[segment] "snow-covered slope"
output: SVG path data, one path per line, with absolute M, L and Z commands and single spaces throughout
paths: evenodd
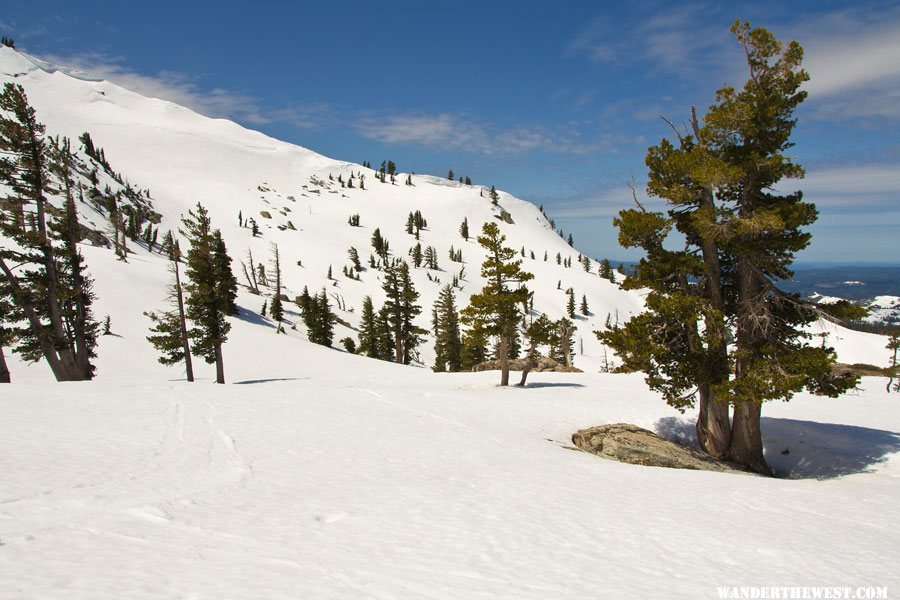
M 0 80 L 21 83 L 49 132 L 75 139 L 86 130 L 112 163 L 134 186 L 151 191 L 155 209 L 163 215 L 161 229 L 176 229 L 181 215 L 199 202 L 209 209 L 214 225 L 220 228 L 240 273 L 239 261 L 251 249 L 256 261 L 269 262 L 273 242 L 281 251 L 287 297 L 294 298 L 307 285 L 312 293 L 324 287 L 347 307 L 338 316 L 355 326 L 364 295 L 371 294 L 378 307 L 383 298 L 379 271 L 368 268 L 357 282 L 341 276 L 350 246 L 357 248 L 364 266 L 372 250 L 370 239 L 376 227 L 389 242 L 394 255 L 405 256 L 417 241 L 404 231 L 408 213 L 419 209 L 430 226 L 420 234 L 422 247 L 433 246 L 438 254 L 440 270 L 415 269 L 413 276 L 424 310 L 418 324 L 428 329 L 430 309 L 440 288 L 466 267 L 458 304 L 465 306 L 468 296 L 481 288 L 480 265 L 484 255 L 475 238 L 484 222 L 498 221 L 510 247 L 525 250 L 524 269 L 533 272 L 534 309 L 556 319 L 565 313 L 567 287 L 573 287 L 578 303 L 586 295 L 591 315 L 577 317 L 576 365 L 595 371 L 605 353 L 591 331 L 603 328 L 607 317 L 623 319 L 641 307 L 640 294 L 624 291 L 598 276 L 598 264 L 592 260 L 590 274 L 578 263 L 579 251 L 569 246 L 554 232 L 536 206 L 500 192 L 499 208 L 491 205 L 486 189 L 428 176 L 413 175 L 413 186 L 404 185 L 406 173 L 398 175 L 396 185 L 379 183 L 371 170 L 355 164 L 333 160 L 221 119 L 210 119 L 166 101 L 142 97 L 106 81 L 52 66 L 5 47 L 0 50 Z M 142 311 L 158 308 L 164 297 L 165 264 L 158 256 L 140 252 L 126 265 L 108 263 L 100 254 L 88 252 L 102 307 L 97 312 L 110 315 L 114 327 L 129 341 L 142 345 Z M 129 301 L 125 315 L 104 298 L 121 293 L 107 284 L 110 278 L 134 282 L 123 291 L 142 290 Z M 365 189 L 341 187 L 336 178 L 348 179 L 351 173 L 365 175 Z M 253 238 L 249 228 L 238 226 L 238 213 L 259 223 L 261 237 Z M 258 313 L 264 299 L 244 296 L 239 304 Z M 101 350 L 99 377 L 116 374 L 105 366 L 108 353 Z M 471 236 L 467 243 L 458 232 L 463 218 L 469 220 Z M 462 250 L 464 264 L 449 261 L 450 246 Z M 429 343 L 422 347 L 422 362 L 430 366 L 433 354 Z M 346 221 L 351 214 L 360 214 L 361 227 L 350 227 Z M 338 326 L 334 342 L 347 335 L 355 337 L 354 332 Z M 499 221 L 500 209 L 510 212 L 514 225 Z M 571 269 L 556 264 L 556 255 L 573 260 Z M 293 335 L 305 339 L 301 324 Z M 329 265 L 337 281 L 326 279 Z M 146 360 L 154 362 L 148 346 Z
M 142 312 L 162 305 L 168 276 L 163 260 L 138 248 L 124 265 L 107 248 L 83 246 L 98 291 L 97 314 L 111 316 L 112 333 L 101 339 L 98 380 L 55 385 L 44 365 L 11 365 L 16 384 L 0 386 L 0 592 L 2 598 L 713 598 L 725 586 L 899 586 L 900 541 L 894 516 L 900 501 L 900 416 L 881 379 L 867 378 L 863 391 L 836 400 L 801 394 L 789 403 L 768 403 L 763 420 L 767 459 L 785 479 L 649 468 L 606 461 L 568 448 L 572 432 L 594 424 L 624 421 L 652 428 L 670 437 L 690 437 L 693 414 L 679 415 L 646 389 L 639 375 L 539 374 L 528 389 L 497 389 L 495 373 L 444 374 L 367 359 L 307 343 L 301 327 L 281 336 L 257 313 L 262 299 L 244 292 L 225 355 L 228 386 L 209 385 L 210 369 L 199 368 L 200 382 L 189 384 L 155 361 Z M 367 176 L 365 190 L 313 185 L 362 169 L 110 84 L 0 48 L 0 80 L 21 82 L 49 131 L 75 138 L 85 130 L 136 188 L 149 190 L 164 227 L 176 228 L 178 217 L 199 200 L 208 207 L 236 259 L 249 248 L 264 260 L 273 241 L 280 246 L 290 295 L 325 285 L 357 310 L 339 315 L 354 324 L 363 294 L 381 295 L 377 272 L 369 269 L 358 283 L 339 276 L 350 245 L 368 257 L 371 232 L 378 226 L 400 255 L 416 242 L 403 229 L 408 212 L 419 209 L 430 223 L 421 243 L 437 247 L 443 271 L 429 273 L 447 283 L 459 266 L 446 258 L 450 245 L 463 250 L 467 272 L 462 299 L 479 288 L 480 250 L 456 232 L 464 216 L 474 230 L 497 214 L 477 188 L 417 175 L 413 187 L 384 185 Z M 567 286 L 586 296 L 594 316 L 576 320 L 584 347 L 575 364 L 595 371 L 603 352 L 590 331 L 641 308 L 640 294 L 623 291 L 592 273 L 556 265 L 555 255 L 578 257 L 550 228 L 534 206 L 501 193 L 500 203 L 516 224 L 500 224 L 512 247 L 526 249 L 525 267 L 534 272 L 535 308 L 556 317 L 563 313 Z M 843 362 L 885 363 L 884 338 L 826 326 Z M 414 274 L 427 313 L 439 287 L 419 268 Z M 237 211 L 261 224 L 262 239 L 237 226 Z M 345 221 L 358 212 L 364 227 L 351 229 Z M 325 281 L 329 263 L 339 283 Z M 298 230 L 277 228 L 290 220 Z

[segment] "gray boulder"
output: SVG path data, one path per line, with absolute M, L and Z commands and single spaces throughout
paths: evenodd
M 740 473 L 744 472 L 728 464 L 717 461 L 696 449 L 663 439 L 653 432 L 632 424 L 618 423 L 597 426 L 579 431 L 573 435 L 572 440 L 575 445 L 582 450 L 605 458 L 621 462 L 649 466 Z

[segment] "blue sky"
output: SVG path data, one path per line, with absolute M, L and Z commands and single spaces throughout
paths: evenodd
M 617 247 L 612 215 L 632 202 L 626 183 L 633 177 L 642 188 L 646 148 L 671 133 L 659 115 L 683 123 L 693 103 L 703 112 L 723 83 L 743 84 L 742 53 L 727 30 L 736 17 L 769 28 L 782 40 L 797 39 L 806 50 L 810 97 L 798 113 L 794 153 L 807 170 L 807 179 L 786 186 L 803 189 L 821 210 L 811 247 L 799 256 L 801 262 L 900 263 L 900 2 L 646 2 L 623 6 L 600 2 L 482 2 L 202 3 L 22 2 L 11 0 L 0 14 L 0 30 L 14 37 L 18 48 L 46 59 L 92 71 L 135 91 L 176 101 L 209 116 L 225 117 L 335 158 L 360 162 L 393 159 L 402 170 L 445 175 L 448 169 L 542 205 L 566 231 L 574 234 L 578 248 L 594 256 L 626 260 L 637 256 Z

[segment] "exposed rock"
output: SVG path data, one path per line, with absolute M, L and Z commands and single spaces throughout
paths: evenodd
M 632 424 L 618 423 L 597 426 L 582 430 L 573 435 L 572 440 L 577 447 L 585 451 L 602 457 L 621 462 L 649 466 L 740 473 L 744 472 L 728 464 L 717 461 L 696 449 L 663 439 L 653 432 Z
M 268 211 L 263 210 L 261 211 L 260 212 L 260 216 L 267 219 L 271 219 L 271 213 Z
M 570 372 L 579 373 L 583 371 L 575 367 L 566 367 L 553 359 L 548 357 L 537 357 L 536 364 L 531 370 L 531 372 Z M 480 363 L 471 369 L 476 372 L 494 370 L 500 370 L 500 363 L 497 359 Z M 511 371 L 522 371 L 526 363 L 526 358 L 509 360 L 509 366 Z

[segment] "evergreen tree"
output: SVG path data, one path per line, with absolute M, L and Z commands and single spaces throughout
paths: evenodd
M 231 328 L 225 317 L 236 312 L 236 281 L 230 271 L 230 262 L 219 231 L 213 230 L 207 210 L 198 203 L 195 210 L 189 211 L 187 216 L 182 218 L 182 234 L 190 244 L 187 259 L 186 274 L 189 282 L 184 286 L 188 292 L 186 303 L 186 315 L 192 324 L 189 335 L 194 345 L 194 351 L 208 363 L 216 365 L 216 383 L 224 383 L 224 365 L 222 347 Z
M 432 246 L 428 246 L 425 250 L 423 254 L 423 258 L 426 268 L 433 270 L 438 270 L 437 253 L 436 249 Z
M 4 317 L 0 319 L 0 383 L 11 383 L 11 374 L 6 359 L 4 351 L 4 347 L 11 347 L 16 341 L 18 328 L 8 324 L 4 323 L 4 319 L 8 319 L 11 323 L 14 322 L 16 309 L 8 292 L 5 280 L 0 279 L 0 316 Z
M 171 231 L 167 231 L 163 238 L 161 250 L 170 261 L 169 269 L 173 276 L 173 281 L 169 288 L 168 300 L 174 304 L 174 309 L 159 314 L 152 312 L 143 313 L 154 323 L 150 330 L 153 335 L 146 337 L 162 355 L 158 362 L 167 365 L 173 365 L 183 361 L 185 365 L 186 378 L 189 383 L 194 381 L 192 362 L 180 273 L 180 265 L 182 258 L 179 242 L 173 235 Z
M 567 291 L 568 298 L 566 307 L 566 311 L 569 318 L 575 318 L 575 296 L 573 288 L 569 287 Z
M 488 336 L 484 329 L 477 324 L 474 324 L 463 333 L 461 353 L 461 362 L 462 370 L 470 371 L 477 365 L 487 360 L 487 354 Z
M 277 244 L 272 243 L 272 264 L 275 274 L 275 287 L 270 309 L 271 316 L 278 324 L 276 331 L 281 332 L 281 323 L 284 318 L 284 311 L 281 298 L 282 282 L 280 263 L 280 254 Z
M 362 270 L 358 252 L 355 247 L 351 247 L 348 251 L 348 257 L 352 264 L 354 268 L 358 271 Z
M 800 66 L 803 51 L 795 41 L 784 45 L 766 30 L 736 21 L 732 29 L 743 49 L 751 75 L 741 91 L 728 86 L 720 89 L 702 124 L 692 110 L 691 133 L 679 134 L 677 146 L 666 139 L 648 151 L 647 162 L 650 172 L 648 192 L 669 202 L 668 214 L 646 212 L 642 207 L 622 212 L 616 220 L 622 245 L 643 248 L 646 254 L 625 287 L 648 287 L 647 311 L 601 335 L 617 352 L 627 368 L 645 370 L 649 386 L 660 391 L 671 405 L 681 408 L 694 404 L 693 389 L 699 389 L 698 438 L 702 447 L 716 458 L 726 458 L 756 472 L 771 473 L 762 455 L 761 407 L 764 400 L 788 399 L 803 387 L 833 397 L 856 384 L 856 376 L 831 374 L 835 356 L 831 348 L 808 345 L 803 327 L 818 316 L 798 298 L 779 291 L 777 281 L 790 278 L 793 256 L 808 245 L 811 235 L 803 230 L 817 218 L 814 205 L 803 202 L 801 193 L 774 194 L 780 180 L 803 176 L 803 169 L 786 154 L 796 120 L 792 114 L 807 94 L 799 88 L 809 78 Z M 661 244 L 673 228 L 682 234 L 688 245 L 684 251 L 669 251 Z M 728 405 L 734 406 L 733 420 L 729 424 Z M 733 342 L 727 324 L 733 323 Z
M 61 148 L 47 141 L 43 124 L 39 123 L 21 85 L 6 83 L 0 98 L 0 182 L 6 189 L 0 231 L 11 243 L 0 246 L 0 268 L 3 300 L 15 309 L 0 318 L 17 328 L 15 352 L 31 362 L 45 358 L 57 381 L 87 380 L 93 377 L 94 368 L 90 360 L 94 355 L 97 327 L 89 310 L 93 299 L 90 281 L 77 248 L 79 232 L 71 176 L 72 160 L 67 141 Z M 64 212 L 48 210 L 46 196 L 58 191 L 52 180 L 53 172 L 62 179 L 66 202 Z
M 487 282 L 480 292 L 471 296 L 469 305 L 463 311 L 461 320 L 471 327 L 482 331 L 489 336 L 496 336 L 498 340 L 497 356 L 501 367 L 501 386 L 509 385 L 509 350 L 520 319 L 519 308 L 529 295 L 524 283 L 533 278 L 532 274 L 522 271 L 521 260 L 515 259 L 515 250 L 504 246 L 506 238 L 501 234 L 497 223 L 489 222 L 482 226 L 482 235 L 477 238 L 479 243 L 486 251 L 487 255 L 480 272 Z
M 466 176 L 465 179 L 465 185 L 469 185 L 469 187 L 472 183 L 472 182 L 469 176 Z
M 604 258 L 601 262 L 599 268 L 599 275 L 601 278 L 609 280 L 611 278 L 612 270 L 611 265 L 608 259 Z
M 307 307 L 303 312 L 303 319 L 307 329 L 308 341 L 321 345 L 330 347 L 333 339 L 333 328 L 335 317 L 330 308 L 330 303 L 324 288 L 321 292 L 312 297 Z
M 895 333 L 890 335 L 886 347 L 890 352 L 889 366 L 886 369 L 888 377 L 886 388 L 886 392 L 896 391 L 900 392 L 900 361 L 898 361 L 898 352 L 900 352 L 900 334 Z M 894 382 L 894 378 L 898 378 L 898 382 Z
M 469 230 L 467 218 L 464 218 L 463 222 L 461 223 L 459 231 L 461 236 L 467 241 L 469 240 Z
M 494 186 L 492 186 L 490 191 L 489 196 L 493 205 L 497 205 L 499 201 L 499 195 Z
M 376 317 L 371 297 L 367 295 L 363 300 L 360 318 L 359 333 L 359 340 L 358 353 L 369 357 L 378 358 L 378 344 L 376 328 Z
M 433 309 L 432 331 L 435 338 L 435 348 L 436 358 L 433 370 L 437 372 L 456 372 L 461 369 L 462 361 L 461 353 L 462 349 L 459 322 L 459 316 L 456 308 L 454 295 L 450 285 L 445 285 L 442 289 Z
M 452 169 L 448 171 L 448 177 L 447 175 L 448 180 L 452 181 L 456 178 L 455 177 L 453 170 Z
M 589 310 L 586 295 L 583 295 L 582 298 L 580 308 L 582 315 L 587 316 L 589 315 Z
M 410 255 L 413 263 L 413 266 L 417 268 L 422 265 L 423 255 L 421 243 L 417 243 L 410 251 Z
M 237 316 L 239 312 L 236 302 L 238 286 L 237 279 L 232 270 L 232 262 L 219 229 L 214 229 L 213 234 L 213 265 L 218 283 L 217 293 L 223 302 L 226 316 Z
M 399 363 L 409 364 L 416 355 L 416 348 L 422 341 L 422 336 L 426 331 L 416 326 L 413 321 L 421 313 L 422 309 L 416 302 L 419 297 L 410 277 L 408 264 L 402 260 L 397 260 L 386 266 L 383 287 L 386 294 L 385 306 L 394 343 L 394 360 Z
M 390 310 L 386 303 L 375 316 L 375 321 L 376 358 L 389 362 L 393 361 L 395 357 L 395 343 L 390 320 Z

